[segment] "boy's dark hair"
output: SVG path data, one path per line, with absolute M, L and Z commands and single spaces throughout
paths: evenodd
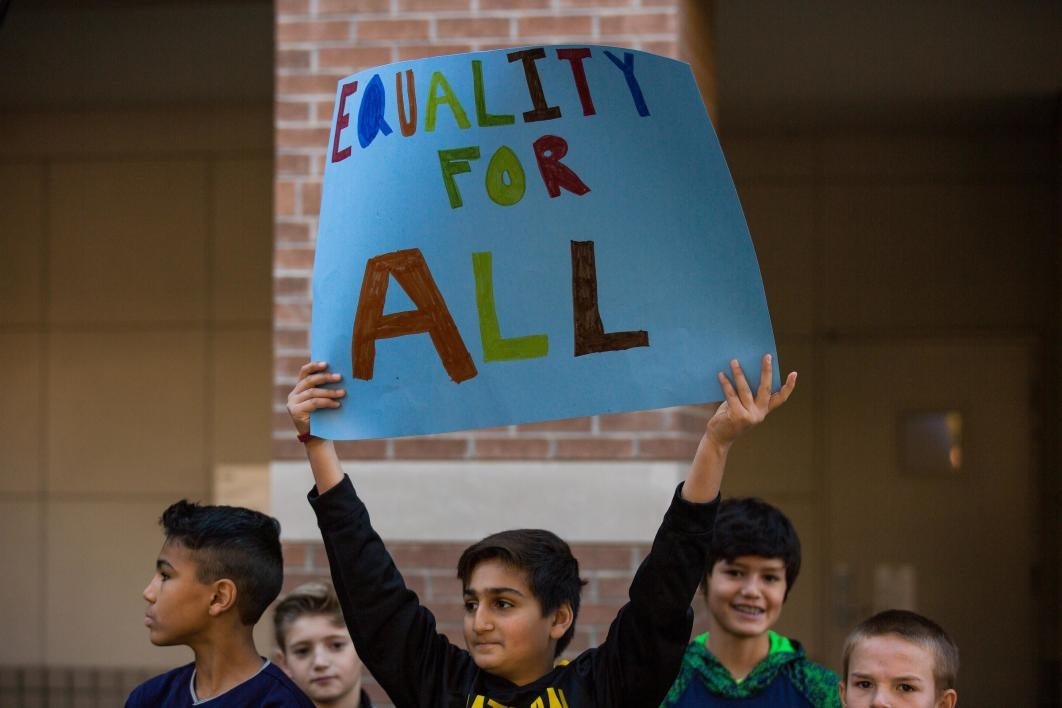
M 197 578 L 201 583 L 210 583 L 223 578 L 231 579 L 237 588 L 236 608 L 243 625 L 254 625 L 282 588 L 283 568 L 279 522 L 270 516 L 242 507 L 204 505 L 182 500 L 165 509 L 159 521 L 165 532 L 167 542 L 176 542 L 195 553 L 198 565 Z
M 738 497 L 722 500 L 717 514 L 711 544 L 707 559 L 705 580 L 702 584 L 702 592 L 707 593 L 707 581 L 716 563 L 721 560 L 731 562 L 741 556 L 759 556 L 765 558 L 780 558 L 785 566 L 786 589 L 785 594 L 786 599 L 795 584 L 801 565 L 801 546 L 796 530 L 786 515 L 775 507 L 759 498 L 747 497 Z
M 557 642 L 555 656 L 559 656 L 569 644 L 574 634 L 580 603 L 582 586 L 587 582 L 580 578 L 578 562 L 572 554 L 568 544 L 551 532 L 537 529 L 516 529 L 493 534 L 465 549 L 458 562 L 457 575 L 466 589 L 473 571 L 480 563 L 490 560 L 497 560 L 527 573 L 530 590 L 541 605 L 543 615 L 553 612 L 567 602 L 571 607 L 573 619 L 570 627 Z
M 851 654 L 858 643 L 869 638 L 893 634 L 929 650 L 935 657 L 933 671 L 935 687 L 938 693 L 955 688 L 959 669 L 959 649 L 941 626 L 929 619 L 912 611 L 892 609 L 881 612 L 863 621 L 850 632 L 845 642 L 842 660 L 842 681 L 847 682 Z
M 298 586 L 287 595 L 277 604 L 273 614 L 276 644 L 281 651 L 286 651 L 286 635 L 292 624 L 303 616 L 325 616 L 338 626 L 344 626 L 344 620 L 339 602 L 332 585 L 324 582 L 313 582 Z

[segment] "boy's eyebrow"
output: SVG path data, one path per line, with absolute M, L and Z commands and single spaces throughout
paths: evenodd
M 466 587 L 463 592 L 464 596 L 476 596 L 480 594 L 489 595 L 493 595 L 507 593 L 511 593 L 519 596 L 524 597 L 524 593 L 514 588 L 508 587 L 486 588 L 481 592 L 471 587 Z
M 163 558 L 158 558 L 156 562 L 156 570 L 162 570 L 164 566 L 171 570 L 175 570 L 171 563 Z
M 925 678 L 915 675 L 904 675 L 902 676 L 890 677 L 890 680 L 896 681 L 917 682 L 923 682 Z M 875 677 L 871 674 L 855 671 L 850 671 L 849 676 L 868 679 L 874 678 Z

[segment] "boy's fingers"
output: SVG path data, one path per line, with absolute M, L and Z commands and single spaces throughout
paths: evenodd
M 304 377 L 312 371 L 318 371 L 327 366 L 327 362 L 315 362 L 311 361 L 306 363 L 300 368 L 299 373 L 300 378 Z
M 769 402 L 771 394 L 771 388 L 773 376 L 772 356 L 766 353 L 761 360 L 761 368 L 759 384 L 756 396 L 757 403 L 762 406 Z
M 772 411 L 787 401 L 795 388 L 797 377 L 797 372 L 790 372 L 785 382 L 779 391 L 771 396 L 768 410 Z
M 751 389 L 743 371 L 737 359 L 733 359 L 730 363 L 732 374 L 734 378 L 736 391 L 739 399 L 746 409 L 752 408 L 755 401 Z

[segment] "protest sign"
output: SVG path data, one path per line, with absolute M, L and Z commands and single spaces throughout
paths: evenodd
M 312 359 L 329 362 L 348 392 L 341 409 L 314 412 L 312 428 L 322 438 L 355 439 L 421 434 L 709 401 L 723 398 L 715 374 L 737 357 L 755 382 L 761 356 L 775 346 L 755 253 L 732 180 L 688 65 L 643 52 L 600 46 L 562 46 L 490 51 L 401 62 L 352 75 L 339 83 L 326 162 L 313 280 Z

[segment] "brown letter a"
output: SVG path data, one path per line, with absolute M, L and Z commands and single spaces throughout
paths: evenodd
M 457 383 L 475 377 L 477 370 L 422 254 L 419 249 L 408 249 L 373 257 L 367 263 L 354 323 L 352 342 L 352 358 L 354 379 L 372 380 L 376 349 L 376 340 L 428 332 L 449 377 Z M 392 275 L 410 298 L 417 309 L 384 315 L 387 286 Z
M 576 356 L 606 351 L 613 351 L 649 346 L 648 332 L 643 330 L 605 333 L 598 304 L 596 265 L 593 241 L 578 242 L 571 241 L 573 311 L 574 323 L 574 352 Z

